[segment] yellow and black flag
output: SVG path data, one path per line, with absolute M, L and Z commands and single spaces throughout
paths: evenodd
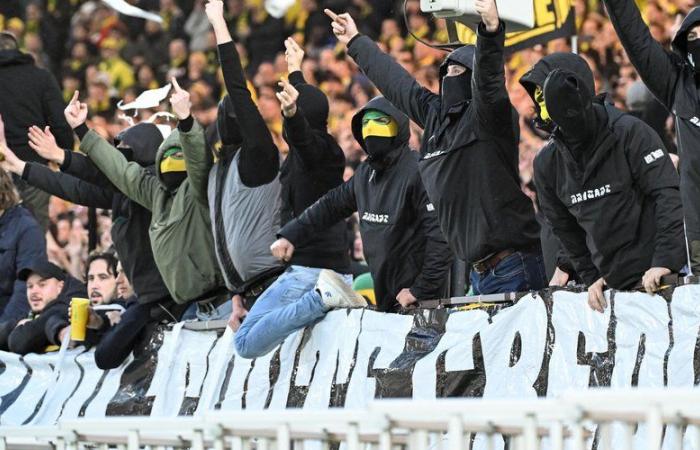
M 540 44 L 545 44 L 551 40 L 564 37 L 569 37 L 576 34 L 576 27 L 575 12 L 572 0 L 533 0 L 534 4 L 535 22 L 534 28 L 528 30 L 515 32 L 506 34 L 506 46 L 509 52 L 513 52 Z M 463 24 L 457 23 L 457 31 L 460 42 L 475 44 L 476 36 L 472 30 Z

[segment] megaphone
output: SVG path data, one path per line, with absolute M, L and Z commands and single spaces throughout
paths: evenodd
M 475 30 L 482 19 L 475 9 L 473 0 L 421 0 L 420 3 L 421 10 L 426 13 L 431 13 L 437 18 L 452 19 L 465 25 Z M 505 22 L 507 31 L 512 32 L 528 30 L 533 28 L 535 24 L 535 18 L 533 0 L 496 0 L 497 5 L 500 18 Z

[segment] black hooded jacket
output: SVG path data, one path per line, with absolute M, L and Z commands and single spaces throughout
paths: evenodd
M 68 320 L 68 311 L 72 297 L 85 298 L 87 295 L 86 286 L 73 277 L 66 275 L 63 288 L 56 299 L 48 303 L 40 314 L 31 320 L 13 329 L 8 338 L 9 351 L 23 355 L 29 353 L 42 353 L 50 345 L 60 345 L 58 335 L 62 328 L 69 325 Z
M 651 267 L 665 267 L 678 272 L 683 266 L 685 253 L 682 210 L 678 188 L 678 176 L 658 135 L 647 125 L 640 120 L 624 113 L 596 98 L 592 106 L 595 117 L 594 137 L 585 153 L 577 155 L 564 144 L 559 130 L 555 130 L 553 137 L 537 156 L 534 165 L 538 197 L 543 211 L 580 277 L 588 286 L 602 276 L 609 286 L 618 289 L 631 289 L 640 281 L 644 273 Z
M 381 172 L 374 171 L 365 161 L 358 167 L 354 176 L 349 181 L 330 191 L 297 218 L 288 223 L 279 233 L 295 245 L 301 245 L 319 232 L 358 211 L 364 251 L 373 279 L 378 308 L 382 311 L 393 311 L 399 307 L 396 297 L 402 288 L 409 288 L 417 299 L 432 299 L 444 297 L 452 258 L 451 253 L 439 229 L 435 210 L 428 198 L 417 170 L 418 154 L 410 150 L 408 144 L 410 132 L 408 118 L 382 97 L 376 97 L 354 116 L 352 126 L 355 137 L 364 148 L 361 129 L 362 116 L 367 109 L 379 110 L 393 117 L 399 123 L 399 135 L 395 138 L 396 150 L 389 155 L 394 160 L 387 169 Z
M 518 80 L 532 99 L 536 113 L 534 125 L 548 135 L 553 131 L 555 125 L 550 122 L 546 124 L 540 117 L 540 106 L 535 97 L 535 92 L 538 87 L 542 89 L 549 74 L 556 69 L 564 69 L 576 74 L 585 85 L 589 92 L 595 92 L 595 83 L 593 74 L 585 60 L 579 55 L 572 53 L 558 52 L 546 56 L 541 59 L 526 73 Z M 544 217 L 540 208 L 538 217 L 541 227 L 540 236 L 545 266 L 548 278 L 551 278 L 557 267 L 566 272 L 575 279 L 575 269 L 562 248 L 561 244 Z
M 4 120 L 7 143 L 21 160 L 46 163 L 28 144 L 28 128 L 33 125 L 43 128 L 48 125 L 55 137 L 58 145 L 62 148 L 72 148 L 74 140 L 72 131 L 65 120 L 64 113 L 65 105 L 57 82 L 49 72 L 35 66 L 32 56 L 16 50 L 1 50 L 0 55 L 0 114 Z
M 289 80 L 299 92 L 297 113 L 290 118 L 284 118 L 284 136 L 290 147 L 289 153 L 280 170 L 280 181 L 282 185 L 281 225 L 298 216 L 330 190 L 342 184 L 345 161 L 344 153 L 333 137 L 327 132 L 328 100 L 319 89 L 306 83 L 301 72 L 297 71 L 289 74 Z M 349 257 L 346 239 L 346 226 L 344 220 L 341 221 L 314 235 L 314 239 L 295 249 L 291 263 L 309 267 L 328 268 L 340 273 L 347 273 L 349 269 Z
M 630 59 L 648 88 L 674 115 L 678 150 L 680 161 L 680 190 L 683 203 L 687 236 L 690 241 L 700 241 L 700 76 L 695 73 L 687 57 L 687 33 L 695 25 L 700 24 L 700 7 L 693 8 L 684 20 L 673 42 L 673 51 L 667 50 L 653 38 L 643 20 L 634 0 L 604 0 L 612 22 L 623 45 Z M 693 269 L 700 270 L 700 266 Z
M 519 130 L 517 113 L 511 105 L 505 84 L 504 61 L 504 24 L 496 33 L 489 33 L 480 25 L 478 33 L 477 47 L 465 46 L 451 53 L 441 68 L 441 75 L 446 74 L 448 62 L 453 61 L 473 71 L 472 85 L 473 98 L 454 105 L 446 112 L 441 111 L 441 98 L 418 84 L 415 79 L 392 58 L 381 51 L 373 41 L 365 36 L 354 37 L 348 46 L 348 52 L 387 99 L 424 129 L 419 166 L 421 177 L 429 196 L 437 211 L 442 231 L 457 256 L 468 262 L 476 262 L 505 249 L 540 251 L 539 228 L 532 203 L 521 190 L 519 174 Z
M 114 187 L 89 159 L 80 153 L 66 150 L 61 168 L 62 172 L 54 172 L 44 166 L 34 163 L 27 164 L 22 176 L 29 184 L 51 194 L 80 205 L 112 210 L 112 224 L 111 231 L 112 239 L 127 277 L 132 285 L 140 303 L 150 303 L 170 299 L 169 293 L 154 262 L 148 231 L 151 220 L 151 212 L 137 203 L 129 199 Z M 123 150 L 128 159 L 152 170 L 157 150 L 164 137 L 154 124 L 140 123 L 126 130 L 116 138 L 130 148 Z

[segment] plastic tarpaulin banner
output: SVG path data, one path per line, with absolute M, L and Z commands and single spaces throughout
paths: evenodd
M 510 306 L 495 306 L 467 311 L 418 310 L 412 315 L 385 314 L 363 309 L 332 311 L 319 323 L 289 336 L 275 351 L 251 361 L 235 354 L 232 331 L 190 331 L 180 323 L 160 330 L 117 370 L 101 371 L 95 365 L 93 353 L 82 348 L 68 350 L 65 354 L 27 355 L 0 353 L 0 425 L 50 425 L 62 418 L 144 415 L 158 416 L 197 415 L 209 410 L 352 407 L 361 408 L 373 399 L 405 397 L 428 399 L 447 397 L 526 398 L 557 395 L 565 391 L 604 386 L 621 387 L 691 387 L 700 383 L 700 284 L 679 286 L 665 298 L 641 293 L 608 292 L 609 305 L 603 315 L 587 307 L 587 294 L 560 290 L 526 295 Z

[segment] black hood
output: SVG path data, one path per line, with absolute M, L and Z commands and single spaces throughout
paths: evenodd
M 579 54 L 559 52 L 548 55 L 544 57 L 535 64 L 532 69 L 523 75 L 519 80 L 521 85 L 525 88 L 532 100 L 539 115 L 539 106 L 535 99 L 535 91 L 538 86 L 542 88 L 546 79 L 551 72 L 556 69 L 564 69 L 577 75 L 577 78 L 581 80 L 589 91 L 595 93 L 595 85 L 593 73 L 585 60 Z
M 326 131 L 329 112 L 329 104 L 326 95 L 320 89 L 308 84 L 304 83 L 295 86 L 299 93 L 297 101 L 297 105 L 302 111 L 310 126 L 314 129 L 322 131 Z
M 673 49 L 678 53 L 687 61 L 687 35 L 690 29 L 694 26 L 700 24 L 700 6 L 695 6 L 688 14 L 683 21 L 672 42 Z
M 3 67 L 15 65 L 34 65 L 35 61 L 31 55 L 23 53 L 18 50 L 0 50 L 0 67 Z
M 151 123 L 139 123 L 121 132 L 115 139 L 116 144 L 122 143 L 126 145 L 130 148 L 130 158 L 127 154 L 127 159 L 136 162 L 143 167 L 148 167 L 154 165 L 157 151 L 164 139 L 162 134 L 156 125 Z
M 439 79 L 441 80 L 446 75 L 448 67 L 450 63 L 456 63 L 465 67 L 473 72 L 475 49 L 475 45 L 466 45 L 461 47 L 460 47 L 450 53 L 441 64 L 439 70 Z
M 216 124 L 218 133 L 223 147 L 233 146 L 239 146 L 242 142 L 242 136 L 240 132 L 240 126 L 236 116 L 232 101 L 227 94 L 220 102 L 218 108 L 217 120 Z
M 410 138 L 409 120 L 407 116 L 396 108 L 387 99 L 382 96 L 377 96 L 371 100 L 353 116 L 351 124 L 352 131 L 355 138 L 365 151 L 367 151 L 364 140 L 362 136 L 362 118 L 367 110 L 378 110 L 390 116 L 396 120 L 399 126 L 399 130 L 394 142 L 397 148 L 401 148 L 407 146 Z

